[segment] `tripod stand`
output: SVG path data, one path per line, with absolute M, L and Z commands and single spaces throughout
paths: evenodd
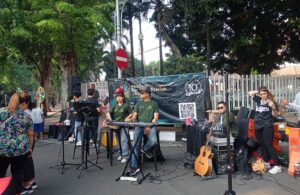
M 88 160 L 89 148 L 89 137 L 90 131 L 96 148 L 96 155 L 97 153 L 96 141 L 95 135 L 93 131 L 93 127 L 88 125 L 89 121 L 97 119 L 98 115 L 95 105 L 91 103 L 85 102 L 77 102 L 73 105 L 78 114 L 84 117 L 84 124 L 82 128 L 83 132 L 83 136 L 82 151 L 81 155 L 82 161 L 76 169 L 78 169 L 81 167 L 80 175 L 79 173 L 78 178 L 80 178 L 83 171 L 83 170 L 88 168 L 88 163 L 89 163 L 94 166 L 101 170 L 103 169 L 103 168 Z
M 129 158 L 123 170 L 122 175 L 115 180 L 116 181 L 124 180 L 133 181 L 137 181 L 139 185 L 140 184 L 151 174 L 149 173 L 145 175 L 138 162 L 138 167 L 142 176 L 142 178 L 138 180 L 136 177 L 130 176 L 126 172 L 126 171 L 133 156 L 134 154 L 134 158 L 138 159 L 135 153 L 134 152 L 135 149 L 140 142 L 143 136 L 143 133 L 140 133 L 136 141 L 132 147 L 132 145 L 130 141 L 128 143 L 130 149 L 131 147 Z M 145 123 L 139 122 L 135 123 L 121 122 L 117 122 L 111 121 L 107 123 L 109 124 L 107 125 L 116 125 L 124 127 L 128 127 L 128 128 L 132 126 L 135 127 L 135 126 L 144 127 L 151 126 L 154 124 L 150 123 Z M 128 140 L 130 140 L 130 137 L 129 132 L 125 131 L 126 137 L 127 135 Z
M 60 165 L 58 165 L 50 167 L 51 168 L 55 168 L 60 166 L 62 167 L 61 174 L 64 174 L 64 169 L 66 165 L 78 165 L 80 164 L 72 163 L 66 163 L 65 161 L 65 157 L 64 142 L 65 140 L 69 135 L 71 131 L 70 130 L 72 126 L 70 125 L 63 125 L 65 126 L 61 126 L 60 125 L 63 136 L 62 143 L 61 149 L 62 147 L 62 162 L 61 160 Z M 65 135 L 66 130 L 68 133 Z

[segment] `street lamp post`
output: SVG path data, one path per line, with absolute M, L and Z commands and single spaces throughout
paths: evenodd
M 138 37 L 140 41 L 141 59 L 141 66 L 142 76 L 145 76 L 144 71 L 144 58 L 143 54 L 144 56 L 143 43 L 143 39 L 144 37 L 142 33 L 141 19 L 141 15 L 139 15 L 139 33 Z
M 119 49 L 121 44 L 120 40 L 121 36 L 120 27 L 120 15 L 119 4 L 119 0 L 116 0 L 116 9 L 117 23 L 116 21 L 117 25 L 116 23 L 117 39 L 117 49 Z M 120 68 L 118 66 L 118 78 L 122 78 L 122 73 Z

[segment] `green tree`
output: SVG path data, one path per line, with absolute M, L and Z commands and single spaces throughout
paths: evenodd
M 166 62 L 164 62 L 165 66 L 165 72 L 167 75 L 182 74 L 186 73 L 203 72 L 205 69 L 205 62 L 203 57 L 199 57 L 192 55 L 188 55 L 184 57 L 180 58 L 179 58 L 174 55 L 169 55 L 169 56 Z
M 273 68 L 277 68 L 283 61 L 295 62 L 300 60 L 299 45 L 300 41 L 298 32 L 300 27 L 299 12 L 299 3 L 296 1 L 279 1 L 271 0 L 267 1 L 259 0 L 251 0 L 243 1 L 237 0 L 217 1 L 200 0 L 196 1 L 186 0 L 172 0 L 173 15 L 170 21 L 165 25 L 166 30 L 175 41 L 177 46 L 184 55 L 194 52 L 201 56 L 205 56 L 207 51 L 206 40 L 206 31 L 207 27 L 206 22 L 208 17 L 211 45 L 211 51 L 212 69 L 217 70 L 221 69 L 226 63 L 230 65 L 232 72 L 236 72 L 242 74 L 249 74 L 252 69 L 264 73 L 270 73 Z M 186 35 L 181 39 L 176 38 L 181 34 Z
M 100 71 L 99 64 L 102 60 L 105 44 L 114 30 L 111 16 L 114 6 L 113 2 L 92 0 L 60 1 L 32 0 L 20 1 L 6 0 L 0 3 L 0 15 L 6 17 L 1 18 L 0 28 L 7 38 L 7 41 L 2 41 L 0 46 L 1 56 L 11 56 L 13 52 L 21 55 L 18 59 L 22 59 L 27 65 L 33 64 L 39 71 L 41 84 L 47 88 L 49 81 L 49 74 L 51 77 L 51 64 L 53 64 L 52 68 L 59 68 L 61 81 L 62 101 L 62 107 L 65 108 L 68 94 L 68 78 L 76 74 L 85 77 L 87 73 L 92 71 L 95 75 Z

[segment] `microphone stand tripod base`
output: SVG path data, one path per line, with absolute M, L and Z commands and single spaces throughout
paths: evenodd
M 135 182 L 139 180 L 135 177 L 123 176 L 122 177 L 121 175 L 120 180 L 125 181 L 135 181 Z
M 226 190 L 228 191 L 225 191 L 224 195 L 235 195 L 237 194 L 233 191 Z

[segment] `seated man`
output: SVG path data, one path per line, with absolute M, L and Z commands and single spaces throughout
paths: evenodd
M 220 101 L 217 105 L 217 110 L 209 110 L 206 112 L 211 112 L 217 114 L 217 117 L 214 118 L 214 124 L 215 122 L 213 129 L 213 135 L 222 137 L 226 137 L 227 136 L 227 106 L 225 102 L 224 101 Z M 231 136 L 236 137 L 237 131 L 236 133 L 235 123 L 235 119 L 232 113 L 229 110 L 229 127 L 231 131 Z M 223 132 L 223 130 L 226 130 L 226 131 Z M 210 122 L 212 122 L 211 120 Z M 233 130 L 235 131 L 232 131 Z
M 133 155 L 131 159 L 131 165 L 130 176 L 134 176 L 140 172 L 140 169 L 138 168 L 139 156 L 140 151 L 141 151 L 146 154 L 147 157 L 151 157 L 152 152 L 151 151 L 157 142 L 156 128 L 154 125 L 150 127 L 136 127 L 134 131 L 134 144 L 137 144 Z M 145 86 L 140 89 L 139 90 L 141 101 L 137 103 L 136 107 L 135 105 L 133 116 L 128 120 L 133 121 L 137 120 L 139 122 L 152 123 L 156 123 L 159 117 L 159 110 L 158 106 L 156 102 L 150 98 L 151 90 L 149 86 Z M 144 134 L 148 136 L 148 140 L 143 149 L 141 150 L 140 148 L 142 139 L 142 135 L 140 134 Z
M 228 128 L 227 127 L 227 108 L 228 110 L 226 103 L 223 101 L 219 102 L 218 101 L 217 108 L 218 112 L 219 110 L 220 116 L 220 121 L 219 121 L 223 128 L 224 129 Z M 237 129 L 231 128 L 235 126 L 235 119 L 232 113 L 232 112 L 229 111 L 229 123 L 230 131 L 233 137 L 236 137 L 237 133 L 236 130 Z M 236 131 L 232 131 L 233 129 Z

